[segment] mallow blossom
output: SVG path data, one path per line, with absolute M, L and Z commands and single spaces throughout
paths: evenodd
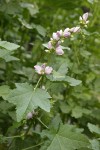
M 59 38 L 63 36 L 63 31 L 61 30 L 59 31 L 57 31 L 56 34 L 57 34 Z
M 50 42 L 49 40 L 47 47 L 49 49 L 44 51 L 49 52 L 52 50 L 54 50 L 57 55 L 63 55 L 64 53 L 63 48 L 62 50 L 61 44 L 64 40 L 65 39 L 71 37 L 71 36 L 73 33 L 77 33 L 80 32 L 81 29 L 80 26 L 75 26 L 77 27 L 67 28 L 64 30 L 60 30 L 56 32 L 53 33 L 51 39 L 50 37 Z M 90 22 L 87 20 L 88 18 L 89 13 L 87 12 L 88 13 L 84 13 L 83 16 L 80 16 L 80 23 L 86 25 Z M 38 69 L 39 70 L 38 73 L 42 71 Z
M 56 47 L 56 54 L 59 55 L 63 55 L 64 53 L 64 52 L 61 47 L 61 45 L 60 45 Z
M 66 38 L 70 36 L 71 34 L 69 31 L 71 30 L 68 28 L 66 28 L 63 33 L 63 36 Z
M 52 67 L 47 66 L 45 69 L 45 74 L 49 75 L 50 74 L 52 73 L 53 69 Z
M 83 15 L 82 17 L 81 15 L 79 19 L 81 23 L 88 24 L 90 22 L 86 19 L 88 19 L 89 13 L 88 12 L 84 14 Z
M 45 63 L 41 65 L 35 65 L 34 67 L 36 72 L 39 74 L 44 75 L 42 74 L 47 74 L 48 75 L 52 73 L 53 69 L 52 67 L 48 66 L 47 67 Z
M 54 40 L 59 40 L 60 37 L 59 37 L 57 33 L 53 33 L 52 38 Z
M 80 27 L 72 27 L 74 28 L 69 29 L 71 28 L 66 28 L 64 31 L 62 30 L 55 32 L 52 34 L 52 38 L 50 38 L 50 42 L 49 40 L 47 47 L 49 50 L 44 50 L 47 52 L 48 52 L 53 49 L 54 49 L 57 55 L 63 55 L 64 53 L 64 52 L 60 44 L 63 42 L 64 38 L 69 38 L 73 32 L 74 33 L 75 33 L 80 31 Z
M 39 74 L 44 74 L 44 70 L 42 66 L 36 65 L 34 67 L 36 72 Z
M 80 27 L 74 27 L 70 29 L 70 32 L 75 33 L 80 31 Z

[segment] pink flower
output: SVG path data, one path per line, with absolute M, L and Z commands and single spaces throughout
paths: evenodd
M 70 29 L 70 33 L 71 32 L 75 33 L 80 31 L 80 27 L 74 27 Z
M 36 65 L 34 66 L 35 70 L 37 73 L 42 75 L 43 74 L 51 74 L 53 70 L 53 68 L 48 66 L 47 67 L 45 63 L 41 65 L 42 66 Z
M 57 33 L 53 33 L 52 37 L 53 37 L 54 40 L 59 40 L 59 35 L 58 37 Z
M 53 69 L 52 67 L 47 66 L 45 69 L 45 73 L 48 75 L 52 73 Z
M 82 17 L 84 21 L 87 21 L 89 13 L 88 15 L 88 12 L 84 14 L 83 15 Z
M 31 119 L 33 116 L 32 112 L 30 112 L 28 113 L 26 118 L 29 119 Z
M 52 47 L 52 44 L 50 40 L 48 43 L 48 49 L 52 49 L 53 45 Z
M 41 66 L 37 65 L 34 66 L 36 72 L 39 74 L 43 74 L 43 68 Z
M 71 29 L 67 28 L 66 28 L 63 33 L 64 37 L 68 37 L 72 34 L 68 31 Z
M 56 46 L 56 54 L 59 55 L 63 55 L 64 53 L 64 52 L 61 47 L 60 44 L 57 48 Z
M 88 24 L 90 22 L 86 19 L 88 19 L 89 13 L 88 12 L 84 14 L 83 14 L 82 18 L 81 15 L 79 19 L 82 23 Z
M 59 36 L 57 37 L 61 37 L 63 35 L 63 31 L 61 29 L 59 32 L 58 30 L 56 34 Z

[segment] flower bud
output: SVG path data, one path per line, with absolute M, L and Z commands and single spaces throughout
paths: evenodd
M 52 67 L 47 66 L 45 69 L 45 73 L 48 75 L 52 73 L 53 69 Z
M 53 45 L 52 47 L 52 44 L 50 40 L 48 43 L 48 49 L 52 49 Z
M 61 47 L 60 44 L 57 48 L 56 46 L 56 54 L 59 55 L 63 55 L 64 53 L 64 52 Z
M 44 90 L 46 89 L 44 85 L 43 84 L 41 88 Z
M 80 15 L 79 20 L 82 21 L 82 17 Z
M 50 53 L 50 50 L 47 50 L 46 48 L 45 52 Z
M 90 23 L 89 22 L 89 21 L 90 20 L 86 21 L 86 24 Z
M 30 112 L 28 113 L 26 118 L 29 119 L 31 119 L 33 116 L 32 112 Z

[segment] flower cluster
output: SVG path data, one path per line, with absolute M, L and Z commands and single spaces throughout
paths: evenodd
M 53 69 L 52 67 L 46 66 L 45 62 L 44 64 L 40 65 L 35 65 L 34 67 L 36 72 L 39 74 L 44 75 L 42 74 L 47 74 L 48 75 L 52 73 Z
M 80 32 L 81 28 L 81 26 L 75 26 L 77 27 L 67 28 L 63 31 L 64 30 L 60 30 L 58 31 L 53 33 L 51 38 L 46 47 L 49 49 L 44 51 L 49 52 L 51 52 L 53 49 L 57 55 L 63 55 L 64 53 L 63 49 L 62 48 L 61 43 L 63 43 L 64 39 L 71 37 L 71 35 L 75 33 Z M 41 74 L 46 74 L 48 75 L 52 73 L 53 69 L 52 67 L 46 66 L 45 62 L 44 64 L 40 65 L 36 65 L 34 66 L 35 70 L 37 73 L 43 75 Z M 90 22 L 86 19 L 88 19 L 88 13 L 84 13 L 82 17 L 80 15 L 79 21 L 80 19 L 80 24 L 87 26 L 86 25 Z
M 71 28 L 66 28 L 64 31 L 62 30 L 55 32 L 52 34 L 52 37 L 48 43 L 48 49 L 50 50 L 54 49 L 57 55 L 63 55 L 64 53 L 64 52 L 61 45 L 60 45 L 64 40 L 66 38 L 70 37 L 72 34 L 73 33 L 79 32 L 80 31 L 80 27 L 78 26 L 76 27 L 74 27 L 70 29 Z
M 66 38 L 72 37 L 70 36 L 74 33 L 80 32 L 79 31 L 81 30 L 80 26 L 78 26 L 71 28 L 66 28 L 63 32 L 63 30 L 58 31 L 53 33 L 51 38 L 49 42 L 48 41 L 48 45 L 47 48 L 50 49 L 45 51 L 48 52 L 52 50 L 53 49 L 54 49 L 57 55 L 63 55 L 64 53 L 64 52 L 61 45 L 60 45 L 64 40 Z M 86 19 L 88 19 L 88 13 L 84 13 L 82 17 L 80 15 L 80 23 L 84 25 L 86 25 L 90 22 Z

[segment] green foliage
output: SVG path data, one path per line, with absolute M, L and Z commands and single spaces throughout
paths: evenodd
M 48 146 L 47 150 L 62 150 L 60 149 L 64 150 L 68 149 L 69 150 L 74 150 L 84 147 L 88 147 L 90 145 L 88 139 L 83 135 L 79 133 L 77 133 L 70 131 L 70 127 L 69 129 L 67 125 L 62 125 L 64 126 L 61 126 L 58 132 L 58 133 L 55 134 L 52 140 L 50 145 Z
M 32 111 L 38 107 L 39 107 L 48 112 L 50 112 L 50 103 L 48 99 L 51 98 L 50 96 L 45 90 L 39 89 L 34 90 L 34 88 L 27 83 L 16 83 L 16 89 L 12 90 L 6 99 L 7 99 L 7 101 L 16 105 L 16 109 L 17 119 L 18 122 L 22 120 L 28 113 L 28 112 Z
M 0 77 L 0 150 L 24 150 L 28 149 L 37 150 L 100 150 L 100 55 L 99 51 L 100 47 L 100 0 L 77 0 L 73 1 L 69 0 L 56 0 L 58 1 L 50 0 L 1 0 L 0 3 Z M 61 46 L 65 54 L 59 57 L 52 48 L 47 54 L 48 42 L 52 36 L 53 33 L 62 29 L 75 27 L 80 25 L 79 20 L 79 16 L 81 16 L 88 11 L 90 16 L 88 17 L 89 23 L 87 27 L 81 26 L 81 32 L 72 34 L 70 38 L 62 39 L 63 42 Z M 46 62 L 46 66 L 51 66 L 54 71 L 50 74 L 43 74 L 43 75 L 36 73 L 34 67 L 36 64 L 40 65 Z
M 15 50 L 20 47 L 20 46 L 13 43 L 12 43 L 5 41 L 0 41 L 0 58 L 2 58 L 6 60 L 7 62 L 13 60 L 20 60 L 18 58 L 11 56 L 10 56 L 14 50 Z

